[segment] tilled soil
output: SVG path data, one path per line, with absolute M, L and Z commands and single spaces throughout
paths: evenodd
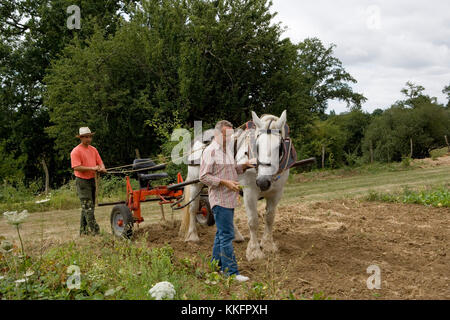
M 247 262 L 245 255 L 249 234 L 244 209 L 240 208 L 236 210 L 236 223 L 246 240 L 242 243 L 234 243 L 235 251 L 241 273 L 250 277 L 252 282 L 268 283 L 271 291 L 275 290 L 272 299 L 280 291 L 280 299 L 287 291 L 297 298 L 309 298 L 322 292 L 324 297 L 335 299 L 450 299 L 450 253 L 448 249 L 450 241 L 449 208 L 433 208 L 417 205 L 370 202 L 363 202 L 356 200 L 336 200 L 332 201 L 279 206 L 274 225 L 274 238 L 279 250 L 277 254 L 268 255 L 263 261 Z M 136 236 L 147 235 L 149 247 L 157 247 L 168 243 L 179 257 L 204 255 L 210 257 L 216 228 L 199 226 L 200 244 L 185 243 L 178 235 L 179 222 L 172 226 L 157 224 L 148 225 L 136 231 Z M 367 268 L 372 265 L 378 266 L 381 272 L 381 289 L 368 289 L 367 281 L 371 274 L 367 273 Z M 260 219 L 260 238 L 264 229 L 264 219 Z M 260 205 L 259 213 L 262 217 L 264 205 Z

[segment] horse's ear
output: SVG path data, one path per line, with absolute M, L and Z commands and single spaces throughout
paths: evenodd
M 255 112 L 253 111 L 251 112 L 253 121 L 257 127 L 257 128 L 261 128 L 263 127 L 263 123 L 262 122 Z
M 282 114 L 278 120 L 276 124 L 276 128 L 280 129 L 281 130 L 284 126 L 286 124 L 287 114 L 286 116 L 287 111 L 285 109 Z

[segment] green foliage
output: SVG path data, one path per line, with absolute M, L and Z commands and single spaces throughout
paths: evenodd
M 369 201 L 374 201 L 395 202 L 406 203 L 419 204 L 428 206 L 439 207 L 450 207 L 450 190 L 449 185 L 445 185 L 438 187 L 434 187 L 428 188 L 424 190 L 418 191 L 411 190 L 405 187 L 401 193 L 382 193 L 371 191 L 366 198 Z
M 370 155 L 370 145 L 372 144 L 375 160 L 385 162 L 400 161 L 404 155 L 410 155 L 410 139 L 413 139 L 413 158 L 427 157 L 431 149 L 441 146 L 444 142 L 444 135 L 446 135 L 450 126 L 450 111 L 442 106 L 436 103 L 434 99 L 427 96 L 421 95 L 422 90 L 409 83 L 414 88 L 404 89 L 409 99 L 398 102 L 381 115 L 374 118 L 366 130 L 362 144 L 364 156 L 367 160 Z
M 32 255 L 18 265 L 19 269 L 15 268 L 16 263 L 20 262 L 18 247 L 4 254 L 0 260 L 0 268 L 3 277 L 0 282 L 0 299 L 21 299 L 108 300 L 146 300 L 153 299 L 148 292 L 157 282 L 168 281 L 172 283 L 176 291 L 175 299 L 219 299 L 226 295 L 230 295 L 232 291 L 240 291 L 240 285 L 234 281 L 234 277 L 225 277 L 199 261 L 198 257 L 188 258 L 179 258 L 174 255 L 174 250 L 168 245 L 152 249 L 148 248 L 145 241 L 146 237 L 135 239 L 131 241 L 120 240 L 110 235 L 102 234 L 98 237 L 71 241 L 50 248 L 44 252 L 42 256 Z M 79 267 L 81 284 L 79 289 L 68 289 L 67 284 L 70 275 L 67 268 L 72 265 Z M 21 279 L 25 281 L 15 283 Z
M 54 140 L 45 132 L 45 128 L 50 125 L 49 111 L 47 107 L 43 105 L 43 97 L 46 90 L 43 79 L 52 60 L 57 59 L 63 48 L 75 38 L 79 39 L 81 42 L 90 37 L 96 24 L 102 29 L 104 36 L 114 33 L 119 23 L 119 13 L 124 10 L 125 1 L 95 0 L 38 0 L 34 1 L 23 0 L 3 1 L 0 5 L 0 114 L 0 142 L 7 154 L 17 161 L 26 182 L 41 178 L 43 174 L 40 162 L 41 158 L 45 158 L 51 174 L 52 182 L 60 184 L 67 175 L 67 164 L 56 157 L 53 150 Z M 67 14 L 65 9 L 74 4 L 82 7 L 82 30 L 69 30 L 66 25 Z M 59 174 L 65 172 L 66 176 Z
M 402 166 L 406 168 L 410 166 L 411 164 L 412 159 L 408 156 L 404 157 L 402 157 L 402 161 L 401 162 Z
M 247 287 L 247 299 L 252 300 L 261 300 L 265 298 L 267 296 L 268 292 L 268 288 L 267 284 L 262 283 L 258 282 L 255 282 L 251 284 L 253 285 Z
M 445 155 L 448 153 L 448 147 L 444 147 L 446 148 L 435 149 L 430 151 L 430 155 L 432 159 L 432 160 L 436 160 L 436 159 Z
M 446 107 L 449 108 L 450 106 L 450 83 L 449 85 L 445 87 L 442 91 L 443 93 L 447 95 L 447 99 L 448 101 Z

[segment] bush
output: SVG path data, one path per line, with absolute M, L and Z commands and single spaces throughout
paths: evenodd
M 430 153 L 430 157 L 431 155 L 432 160 L 436 160 L 436 159 L 445 155 L 448 153 L 448 148 L 446 147 L 444 148 L 431 150 Z
M 408 168 L 406 167 L 410 167 L 412 159 L 408 156 L 404 156 L 403 158 L 402 156 L 402 163 L 401 161 L 402 167 Z
M 406 187 L 399 193 L 379 193 L 372 190 L 366 198 L 366 200 L 371 201 L 396 202 L 402 203 L 419 204 L 428 206 L 439 207 L 450 207 L 450 185 L 442 185 L 444 186 L 427 188 L 427 189 L 419 191 L 413 191 Z

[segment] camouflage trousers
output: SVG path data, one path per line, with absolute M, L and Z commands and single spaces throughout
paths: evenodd
M 94 213 L 95 205 L 95 179 L 82 179 L 77 177 L 76 180 L 77 193 L 81 203 L 81 210 L 80 231 L 80 235 L 97 234 L 99 233 L 99 227 L 96 221 Z

